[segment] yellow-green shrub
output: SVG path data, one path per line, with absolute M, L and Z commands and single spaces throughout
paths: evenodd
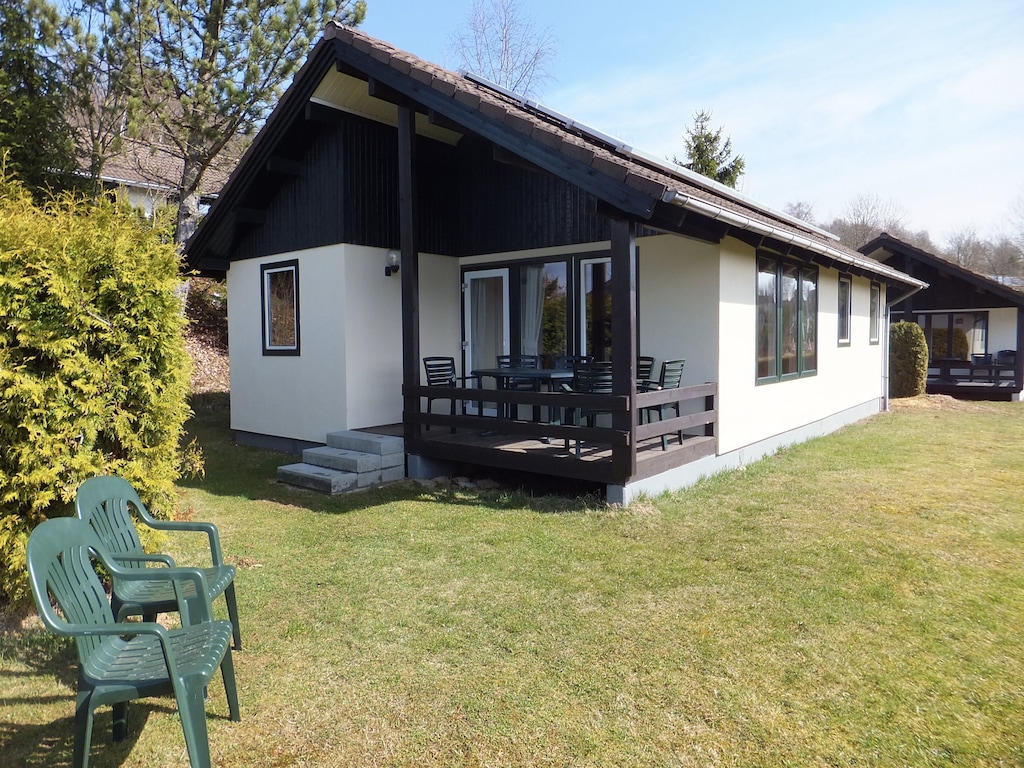
M 924 332 L 918 324 L 913 322 L 896 322 L 890 326 L 889 365 L 889 386 L 890 396 L 895 398 L 912 397 L 923 394 L 926 390 L 928 363 L 928 349 Z
M 19 600 L 25 598 L 24 549 L 30 530 L 49 515 L 64 514 L 82 480 L 96 474 L 116 474 L 129 479 L 156 514 L 167 514 L 185 454 L 181 446 L 184 422 L 190 413 L 187 402 L 190 362 L 184 346 L 184 319 L 176 289 L 180 281 L 178 253 L 151 224 L 129 208 L 106 201 L 95 203 L 65 195 L 39 208 L 19 184 L 7 178 L 0 163 L 0 450 L 0 599 Z

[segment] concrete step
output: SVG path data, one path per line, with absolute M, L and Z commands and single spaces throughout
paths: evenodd
M 404 442 L 403 438 L 353 431 L 330 433 L 327 437 L 328 445 L 303 450 L 303 462 L 278 467 L 277 481 L 332 495 L 400 480 L 405 477 L 405 463 Z
M 332 495 L 359 488 L 359 474 L 332 469 L 302 462 L 278 467 L 277 476 L 278 481 L 287 484 L 310 489 Z
M 381 470 L 381 456 L 377 454 L 355 451 L 327 446 L 321 446 L 304 450 L 302 454 L 303 462 L 318 466 L 347 472 L 362 473 Z
M 327 445 L 334 448 L 375 454 L 381 456 L 387 456 L 404 455 L 404 440 L 400 437 L 375 434 L 351 430 L 332 432 L 327 435 Z M 383 462 L 381 466 L 387 466 Z

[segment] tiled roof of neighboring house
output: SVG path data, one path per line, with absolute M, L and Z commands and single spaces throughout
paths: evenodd
M 795 249 L 810 253 L 820 260 L 855 271 L 863 271 L 899 285 L 921 287 L 923 283 L 840 244 L 834 236 L 810 224 L 758 204 L 731 189 L 685 169 L 668 165 L 556 112 L 473 77 L 454 73 L 349 27 L 331 23 L 263 132 L 273 134 L 275 120 L 288 120 L 287 113 L 297 113 L 332 65 L 370 80 L 417 104 L 420 110 L 454 124 L 457 131 L 472 132 L 538 166 L 593 193 L 606 204 L 657 228 L 673 231 L 696 222 L 721 236 L 727 233 L 784 250 Z M 191 258 L 201 258 L 209 231 L 217 225 L 217 207 L 229 205 L 233 190 L 240 192 L 255 179 L 241 170 L 247 163 L 258 169 L 260 160 L 249 162 L 250 157 L 268 156 L 274 139 L 260 135 L 241 163 L 220 200 L 187 247 Z
M 120 149 L 105 160 L 100 179 L 109 184 L 145 189 L 171 197 L 175 196 L 182 175 L 183 161 L 174 145 L 158 142 L 150 142 L 124 137 Z M 237 160 L 228 153 L 222 153 L 205 172 L 200 187 L 200 195 L 204 197 L 214 197 L 220 192 Z

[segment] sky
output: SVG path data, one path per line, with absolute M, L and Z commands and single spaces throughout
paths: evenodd
M 862 0 L 858 2 L 735 0 L 518 0 L 522 14 L 557 40 L 550 80 L 538 90 L 537 101 L 657 158 L 685 155 L 684 135 L 696 112 L 706 109 L 747 164 L 737 189 L 759 203 L 780 210 L 797 201 L 811 205 L 816 222 L 827 222 L 847 211 L 854 199 L 870 197 L 899 211 L 906 229 L 927 232 L 939 247 L 954 233 L 972 229 L 988 239 L 1010 233 L 1016 204 L 1024 211 L 1024 0 Z M 466 23 L 472 0 L 370 0 L 362 30 L 424 59 L 456 70 L 451 40 Z

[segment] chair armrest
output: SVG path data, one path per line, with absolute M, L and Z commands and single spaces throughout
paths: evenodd
M 102 552 L 94 551 L 97 557 L 115 580 L 134 581 L 172 581 L 181 616 L 182 627 L 196 623 L 213 620 L 213 613 L 205 575 L 201 569 L 189 567 L 173 567 L 158 569 L 125 569 L 118 566 Z M 197 596 L 193 600 L 185 597 L 182 587 L 184 581 L 192 581 Z
M 116 562 L 121 563 L 134 562 L 157 563 L 162 564 L 173 569 L 176 565 L 172 557 L 165 554 L 144 554 L 140 555 L 132 554 L 109 554 L 110 558 Z
M 173 521 L 159 520 L 148 513 L 144 515 L 140 514 L 140 517 L 146 525 L 156 530 L 169 531 L 203 532 L 208 535 L 212 562 L 213 566 L 220 566 L 224 564 L 220 543 L 218 530 L 215 524 L 209 522 L 193 521 Z
M 651 380 L 645 380 L 637 382 L 637 391 L 648 392 L 661 390 L 662 388 L 659 382 Z

